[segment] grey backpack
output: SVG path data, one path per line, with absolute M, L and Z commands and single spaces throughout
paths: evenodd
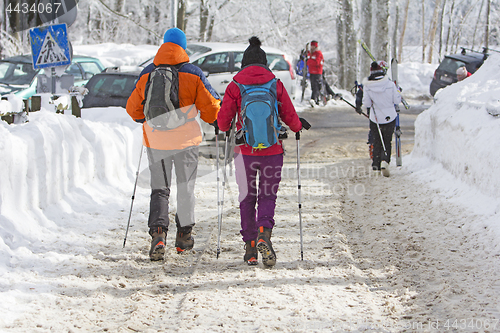
M 187 112 L 184 113 L 179 107 L 179 78 L 178 71 L 185 63 L 177 65 L 161 65 L 156 67 L 149 75 L 145 90 L 144 109 L 143 107 L 146 121 L 150 127 L 156 130 L 168 130 L 176 128 L 182 125 L 188 121 Z

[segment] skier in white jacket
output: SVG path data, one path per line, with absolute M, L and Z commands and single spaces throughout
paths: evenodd
M 386 61 L 373 61 L 370 67 L 370 76 L 363 80 L 362 90 L 358 90 L 362 93 L 362 103 L 368 110 L 370 121 L 370 129 L 373 139 L 373 159 L 372 164 L 373 170 L 381 170 L 384 176 L 389 176 L 389 168 L 391 152 L 391 145 L 392 137 L 395 127 L 398 105 L 401 101 L 401 96 L 394 83 L 386 76 L 387 66 Z M 356 112 L 361 113 L 361 105 L 357 104 Z M 357 95 L 359 101 L 361 96 Z

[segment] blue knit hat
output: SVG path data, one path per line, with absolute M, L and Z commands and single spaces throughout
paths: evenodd
M 174 43 L 180 46 L 184 49 L 186 49 L 187 45 L 186 37 L 184 32 L 181 30 L 175 27 L 175 28 L 168 29 L 165 33 L 163 38 L 164 42 L 165 43 L 169 42 Z

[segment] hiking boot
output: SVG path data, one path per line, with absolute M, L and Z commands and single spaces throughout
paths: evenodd
M 258 257 L 258 252 L 256 247 L 256 243 L 255 239 L 250 241 L 246 241 L 245 244 L 245 250 L 244 261 L 249 265 L 257 265 L 258 263 L 257 259 Z
M 187 250 L 191 250 L 193 248 L 194 244 L 194 239 L 191 235 L 192 227 L 182 227 L 184 228 L 179 228 L 177 229 L 176 240 L 175 245 L 178 253 L 181 253 Z
M 149 254 L 151 262 L 152 261 L 156 261 L 163 260 L 165 251 L 166 236 L 166 232 L 160 227 L 158 227 L 155 231 L 151 233 L 152 239 L 151 244 L 151 248 Z
M 257 239 L 257 250 L 261 253 L 262 257 L 263 264 L 266 266 L 274 266 L 276 263 L 276 256 L 271 243 L 271 237 L 272 229 L 268 228 L 261 227 L 257 230 L 259 231 Z
M 389 166 L 388 162 L 384 161 L 382 161 L 380 166 L 381 172 L 383 176 L 388 177 L 390 176 L 389 167 Z

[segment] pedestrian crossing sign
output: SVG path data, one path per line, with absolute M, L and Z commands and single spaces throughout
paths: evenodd
M 33 67 L 35 70 L 43 68 L 70 65 L 71 61 L 70 47 L 67 35 L 67 29 L 66 24 L 57 24 L 55 25 L 44 26 L 31 29 L 30 32 L 31 47 L 32 51 Z

